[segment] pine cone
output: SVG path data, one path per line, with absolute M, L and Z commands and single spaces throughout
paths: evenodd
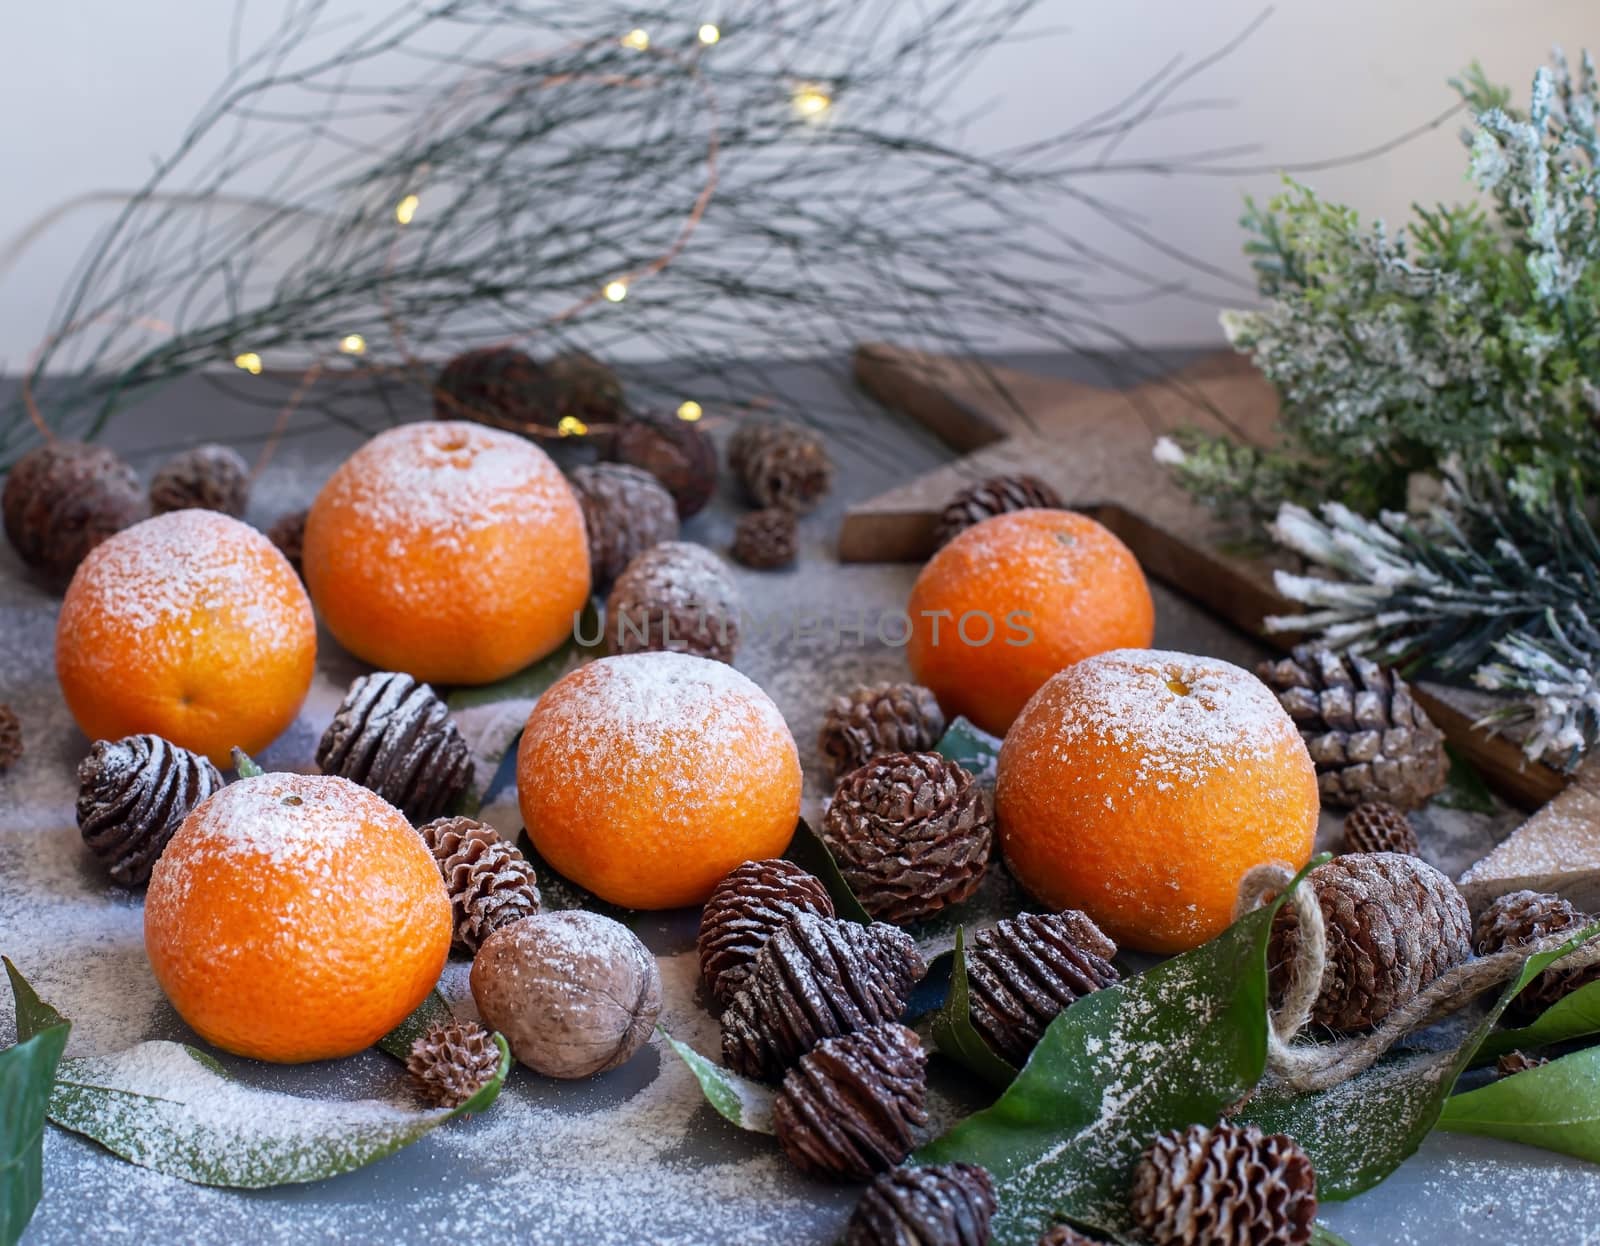
M 820 1042 L 785 1075 L 773 1109 L 776 1136 L 781 1147 L 794 1166 L 811 1177 L 842 1181 L 865 1181 L 903 1161 L 913 1150 L 915 1129 L 926 1125 L 926 1056 L 915 1033 L 895 1021 Z
M 1440 974 L 1469 958 L 1471 921 L 1466 903 L 1450 879 L 1418 858 L 1396 853 L 1344 854 L 1311 871 L 1304 883 L 1314 889 L 1326 925 L 1326 968 L 1311 1018 L 1316 1024 L 1343 1031 L 1369 1028 L 1414 996 Z M 1285 904 L 1275 920 L 1270 953 L 1274 992 L 1281 995 L 1287 980 L 1287 968 L 1298 952 L 1299 926 L 1293 907 Z
M 1289 659 L 1261 663 L 1257 673 L 1277 694 L 1279 700 L 1299 728 L 1317 768 L 1322 796 L 1327 803 L 1346 807 L 1379 799 L 1402 809 L 1418 808 L 1444 788 L 1448 769 L 1443 736 L 1412 697 L 1408 683 L 1396 673 L 1361 657 L 1302 645 Z
M 1500 896 L 1480 915 L 1474 929 L 1473 942 L 1479 954 L 1487 954 L 1536 942 L 1551 936 L 1577 931 L 1595 920 L 1558 895 L 1523 890 Z M 1600 978 L 1600 964 L 1575 968 L 1562 968 L 1559 964 L 1539 974 L 1513 1001 L 1512 1011 L 1525 1018 L 1540 1012 L 1576 989 Z
M 912 753 L 932 750 L 945 733 L 946 721 L 933 692 L 923 686 L 907 683 L 882 683 L 856 687 L 846 694 L 834 698 L 823 719 L 817 742 L 831 780 L 881 755 L 900 752 Z
M 845 1231 L 844 1246 L 986 1246 L 990 1239 L 990 1223 L 997 1209 L 993 1180 L 984 1168 L 962 1162 L 940 1165 L 893 1169 L 876 1177 L 860 1199 Z
M 485 938 L 496 929 L 539 912 L 540 898 L 535 871 L 513 844 L 506 842 L 492 826 L 463 816 L 433 819 L 418 830 L 438 865 L 451 898 L 455 946 L 474 954 Z
M 1511 1051 L 1500 1056 L 1496 1063 L 1496 1073 L 1498 1077 L 1506 1077 L 1548 1064 L 1548 1058 L 1540 1056 L 1530 1056 L 1520 1051 Z
M 685 652 L 731 664 L 738 643 L 740 603 L 736 587 L 721 560 L 706 547 L 686 542 L 668 541 L 650 547 L 633 560 L 614 585 L 606 603 L 606 625 L 609 651 L 614 654 L 648 651 Z
M 762 946 L 794 915 L 804 912 L 832 918 L 834 914 L 833 902 L 821 882 L 800 867 L 780 858 L 742 864 L 727 875 L 712 891 L 702 912 L 697 943 L 701 973 L 710 997 L 725 1009 L 746 979 Z
M 717 457 L 714 443 L 696 423 L 673 417 L 637 416 L 628 419 L 618 428 L 610 440 L 608 454 L 616 461 L 644 469 L 656 477 L 674 498 L 680 519 L 687 519 L 703 509 L 714 493 L 717 476 Z
M 290 563 L 294 570 L 303 577 L 303 553 L 307 511 L 301 510 L 280 515 L 267 531 L 267 536 Z
M 860 903 L 876 918 L 900 924 L 925 917 L 971 896 L 982 880 L 993 845 L 993 815 L 988 798 L 965 769 L 933 752 L 888 754 L 874 759 L 840 777 L 820 832 Z
M 679 525 L 675 504 L 665 488 L 648 472 L 622 464 L 604 463 L 576 467 L 569 476 L 582 508 L 587 532 L 593 580 L 597 586 L 610 585 L 639 553 L 661 542 L 677 540 Z
M 1024 914 L 974 934 L 966 953 L 971 1021 L 993 1051 L 1020 1069 L 1052 1020 L 1077 999 L 1118 981 L 1119 973 L 1111 962 L 1118 948 L 1085 913 L 1069 910 L 1053 915 Z
M 1395 852 L 1415 856 L 1421 852 L 1416 833 L 1405 813 L 1391 805 L 1381 801 L 1367 801 L 1358 805 L 1345 817 L 1343 825 L 1344 849 L 1347 853 Z
M 97 740 L 78 768 L 77 822 L 86 845 L 105 866 L 114 881 L 128 888 L 143 885 L 173 833 L 196 806 L 225 785 L 222 774 L 208 759 L 149 733 L 113 741 Z
M 471 784 L 474 768 L 469 749 L 443 702 L 430 687 L 403 673 L 375 672 L 355 680 L 320 741 L 315 759 L 324 774 L 340 775 L 374 791 L 401 810 L 415 824 L 434 819 Z
M 833 467 L 822 439 L 807 427 L 788 421 L 741 423 L 728 443 L 728 463 L 750 497 L 761 507 L 784 507 L 801 513 L 812 509 L 831 486 Z
M 913 942 L 902 932 L 885 924 L 862 926 L 853 922 L 803 913 L 794 917 L 758 951 L 749 977 L 721 1018 L 724 1062 L 739 1074 L 773 1081 L 818 1042 L 900 1018 L 912 989 L 927 969 Z
M 943 509 L 935 533 L 935 548 L 941 547 L 967 528 L 996 515 L 1024 509 L 1039 508 L 1058 509 L 1064 506 L 1063 500 L 1053 487 L 1031 475 L 1018 474 L 989 477 L 960 490 Z
M 1223 1124 L 1212 1127 L 1196 1125 L 1158 1137 L 1144 1154 L 1135 1171 L 1132 1201 L 1133 1219 L 1155 1246 L 1300 1246 L 1309 1241 L 1317 1209 L 1316 1182 L 1311 1160 L 1294 1140 L 1282 1134 L 1264 1135 L 1258 1126 Z
M 24 750 L 20 718 L 9 705 L 0 704 L 0 771 L 8 769 L 20 759 Z
M 780 506 L 748 512 L 737 521 L 731 548 L 732 557 L 742 565 L 755 569 L 774 569 L 791 564 L 795 560 L 797 548 L 797 523 L 793 512 Z
M 454 1109 L 467 1102 L 494 1077 L 499 1065 L 500 1053 L 490 1031 L 475 1021 L 452 1021 L 435 1024 L 415 1040 L 406 1061 L 406 1067 L 414 1088 L 423 1101 L 434 1107 Z
M 7 475 L 0 501 L 6 535 L 24 564 L 53 578 L 66 580 L 95 546 L 146 515 L 146 502 L 133 469 L 110 450 L 97 446 L 57 440 L 39 446 L 18 460 Z
M 248 507 L 250 488 L 250 469 L 241 456 L 230 448 L 216 444 L 205 444 L 183 452 L 166 461 L 153 475 L 149 492 L 152 511 L 157 514 L 192 508 L 214 510 L 239 519 Z
M 1041 1236 L 1038 1246 L 1100 1246 L 1096 1239 L 1090 1238 L 1069 1225 L 1062 1222 L 1051 1227 Z
M 443 420 L 469 420 L 529 435 L 554 431 L 559 422 L 559 387 L 555 379 L 525 352 L 512 347 L 489 347 L 462 352 L 448 362 L 437 377 L 434 389 L 435 418 Z
M 569 414 L 588 424 L 612 425 L 621 421 L 626 413 L 624 389 L 618 376 L 612 369 L 593 356 L 581 351 L 568 351 L 551 357 L 543 370 L 555 389 L 556 421 Z

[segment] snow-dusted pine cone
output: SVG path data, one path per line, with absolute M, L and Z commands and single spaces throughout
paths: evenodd
M 1301 732 L 1317 769 L 1322 796 L 1327 803 L 1346 807 L 1375 799 L 1403 809 L 1419 808 L 1444 788 L 1448 771 L 1443 735 L 1413 698 L 1408 683 L 1396 673 L 1361 657 L 1302 645 L 1287 659 L 1263 662 L 1256 672 L 1272 689 Z
M 250 470 L 243 458 L 231 448 L 216 444 L 205 444 L 183 452 L 166 461 L 153 475 L 149 492 L 151 510 L 157 514 L 192 508 L 214 510 L 240 519 L 248 506 L 250 490 Z
M 535 870 L 513 844 L 506 842 L 492 826 L 466 817 L 437 818 L 418 829 L 439 867 L 451 899 L 455 946 L 474 953 L 489 934 L 502 926 L 539 912 L 540 898 Z
M 785 1154 L 796 1167 L 812 1177 L 844 1181 L 864 1181 L 904 1160 L 914 1147 L 916 1129 L 926 1125 L 926 1055 L 915 1033 L 897 1022 L 889 1022 L 821 1042 L 787 1071 L 773 1109 L 776 1136 Z
M 990 477 L 965 487 L 956 494 L 942 511 L 935 534 L 936 547 L 941 547 L 967 528 L 996 515 L 1029 508 L 1061 508 L 1064 503 L 1058 492 L 1051 486 L 1031 475 L 1017 474 Z
M 1240 1126 L 1226 1123 L 1211 1127 L 1199 1125 L 1160 1136 L 1150 1145 L 1136 1168 L 1132 1198 L 1133 1219 L 1154 1246 L 1300 1246 L 1309 1241 L 1317 1207 L 1315 1174 L 1309 1157 L 1293 1139 L 1281 1134 L 1266 1135 L 1255 1125 Z
M 774 1080 L 822 1040 L 854 1032 L 879 1023 L 898 1020 L 926 966 L 911 939 L 898 929 L 881 923 L 867 926 L 836 918 L 799 913 L 760 948 L 749 977 L 721 1018 L 724 1062 L 738 1073 L 763 1080 Z
M 132 468 L 109 449 L 77 442 L 55 440 L 34 448 L 15 463 L 7 475 L 0 500 L 6 536 L 24 563 L 52 578 L 66 580 L 94 547 L 147 514 L 145 495 Z
M 268 529 L 266 535 L 290 563 L 294 570 L 303 577 L 303 557 L 305 529 L 308 512 L 303 509 L 280 515 Z
M 833 466 L 822 438 L 812 430 L 791 421 L 744 422 L 735 431 L 728 443 L 728 463 L 751 497 L 760 507 L 783 507 L 802 513 L 811 510 L 831 486 Z
M 1372 1027 L 1447 970 L 1469 957 L 1471 922 L 1467 906 L 1452 880 L 1416 857 L 1398 853 L 1343 854 L 1311 871 L 1304 883 L 1314 889 L 1326 927 L 1326 965 L 1320 991 L 1311 1013 L 1313 1023 L 1344 1032 Z M 1288 967 L 1298 953 L 1299 923 L 1292 905 L 1282 907 L 1275 922 L 1269 958 L 1275 992 L 1285 989 Z
M 474 767 L 467 744 L 442 701 L 430 687 L 401 672 L 374 672 L 355 680 L 318 745 L 316 760 L 324 774 L 340 775 L 374 791 L 401 810 L 415 824 L 438 817 L 471 783 Z
M 798 525 L 793 511 L 780 507 L 772 507 L 746 513 L 736 523 L 730 552 L 734 560 L 747 567 L 762 570 L 779 568 L 791 564 L 796 557 Z
M 707 547 L 687 542 L 669 541 L 650 547 L 633 560 L 616 582 L 606 602 L 606 630 L 609 652 L 616 654 L 650 651 L 682 652 L 731 663 L 737 648 L 740 626 L 740 599 L 732 578 L 722 561 Z
M 8 769 L 20 759 L 24 750 L 20 718 L 9 705 L 0 704 L 0 771 Z
M 1120 975 L 1112 962 L 1118 948 L 1087 915 L 1074 909 L 1051 915 L 1025 914 L 1003 921 L 972 936 L 965 959 L 970 996 L 970 1014 L 973 1025 L 995 1052 L 1020 1069 L 1052 1020 L 1075 1000 L 1118 981 Z
M 804 912 L 827 917 L 834 917 L 834 906 L 823 883 L 802 868 L 780 858 L 743 863 L 728 874 L 712 891 L 702 911 L 697 943 L 701 973 L 711 999 L 725 1009 L 746 979 L 762 946 L 796 914 Z
M 1558 895 L 1522 890 L 1498 897 L 1479 917 L 1472 936 L 1475 948 L 1481 955 L 1536 942 L 1554 935 L 1574 933 L 1595 920 Z M 1517 996 L 1512 1005 L 1514 1011 L 1524 1017 L 1540 1012 L 1576 989 L 1600 978 L 1600 965 L 1563 969 L 1559 964 L 1542 973 Z
M 1344 851 L 1351 853 L 1395 852 L 1418 856 L 1420 847 L 1416 833 L 1405 813 L 1394 806 L 1381 801 L 1367 801 L 1358 805 L 1346 815 L 1343 825 Z
M 75 812 L 83 840 L 116 882 L 129 888 L 147 883 L 153 866 L 174 832 L 192 809 L 225 785 L 222 774 L 208 759 L 148 733 L 112 741 L 98 740 L 78 767 L 79 792 Z
M 511 347 L 487 347 L 459 353 L 446 364 L 436 379 L 434 390 L 435 418 L 442 420 L 470 420 L 524 434 L 554 431 L 560 420 L 557 382 L 527 352 Z
M 990 1223 L 998 1207 L 992 1179 L 986 1169 L 965 1162 L 939 1165 L 895 1168 L 876 1177 L 863 1194 L 846 1228 L 843 1246 L 985 1246 L 990 1240 Z
M 678 513 L 669 492 L 651 475 L 642 469 L 615 463 L 602 463 L 575 467 L 569 479 L 582 507 L 588 539 L 593 580 L 597 586 L 610 585 L 639 553 L 664 541 L 676 540 L 679 529 Z
M 922 918 L 969 897 L 978 888 L 989 861 L 994 838 L 993 814 L 987 796 L 964 768 L 934 752 L 888 754 L 871 760 L 840 778 L 819 831 L 855 894 L 874 917 L 898 924 Z
M 435 1024 L 415 1040 L 405 1063 L 413 1086 L 422 1100 L 433 1107 L 453 1109 L 467 1102 L 495 1076 L 500 1058 L 499 1049 L 490 1032 L 475 1021 L 452 1021 Z
M 615 431 L 609 440 L 608 454 L 611 459 L 644 469 L 657 478 L 674 498 L 680 519 L 687 519 L 703 509 L 714 493 L 718 469 L 715 445 L 697 423 L 670 416 L 630 416 Z
M 882 754 L 923 752 L 933 749 L 945 733 L 946 720 L 932 691 L 922 686 L 909 683 L 882 683 L 857 687 L 833 700 L 824 715 L 817 743 L 832 780 Z

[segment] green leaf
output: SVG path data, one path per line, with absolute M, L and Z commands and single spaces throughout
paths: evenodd
M 1015 1080 L 1018 1070 L 994 1052 L 973 1026 L 970 1017 L 969 989 L 965 964 L 964 930 L 958 927 L 953 955 L 949 990 L 945 1002 L 933 1019 L 932 1036 L 939 1051 L 995 1087 L 1003 1090 Z
M 1350 1246 L 1346 1240 L 1319 1222 L 1313 1224 L 1310 1239 L 1311 1246 Z
M 58 1125 L 88 1137 L 130 1162 L 194 1183 L 240 1188 L 263 1188 L 313 1181 L 351 1171 L 404 1148 L 453 1118 L 486 1110 L 495 1100 L 511 1065 L 510 1051 L 502 1035 L 493 1036 L 501 1056 L 494 1078 L 466 1103 L 454 1110 L 415 1110 L 380 1101 L 319 1101 L 255 1089 L 230 1080 L 211 1059 L 189 1046 L 165 1041 L 147 1042 L 115 1055 L 64 1061 L 50 1099 L 48 1116 Z
M 452 1009 L 435 988 L 426 996 L 421 1004 L 397 1027 L 378 1041 L 377 1046 L 382 1051 L 403 1061 L 409 1056 L 413 1044 L 422 1034 L 435 1024 L 448 1022 L 454 1019 Z
M 776 1096 L 772 1089 L 738 1075 L 711 1061 L 658 1027 L 658 1031 L 689 1068 L 699 1084 L 707 1100 L 718 1113 L 741 1129 L 766 1134 L 775 1133 L 771 1110 Z
M 1482 814 L 1493 813 L 1497 807 L 1494 796 L 1476 768 L 1454 745 L 1446 744 L 1445 749 L 1450 762 L 1445 789 L 1433 798 L 1436 804 L 1446 808 Z
M 798 821 L 795 833 L 785 854 L 785 858 L 807 870 L 821 881 L 832 899 L 837 917 L 871 925 L 872 918 L 859 901 L 844 878 L 826 845 L 803 818 Z
M 262 767 L 240 748 L 236 746 L 231 750 L 235 771 L 240 779 L 257 777 L 265 773 Z
M 1491 1063 L 1507 1052 L 1518 1050 L 1532 1050 L 1600 1033 L 1600 981 L 1594 981 L 1565 996 L 1549 1007 L 1527 1026 L 1496 1031 L 1488 1037 L 1480 1049 L 1474 1063 Z
M 1208 944 L 1076 1001 L 1052 1022 L 1023 1071 L 992 1107 L 971 1117 L 916 1153 L 917 1163 L 964 1161 L 984 1165 L 995 1176 L 1000 1206 L 993 1228 L 996 1246 L 1034 1246 L 1043 1228 L 1059 1216 L 1119 1231 L 1127 1229 L 1129 1184 L 1136 1159 L 1155 1134 L 1217 1117 L 1259 1082 L 1265 1067 L 1267 1042 L 1267 942 L 1279 901 L 1246 916 Z
M 509 700 L 534 699 L 569 672 L 603 651 L 603 647 L 579 645 L 578 635 L 587 638 L 601 635 L 598 608 L 592 597 L 575 621 L 574 633 L 551 653 L 510 676 L 490 684 L 459 687 L 451 690 L 447 698 L 448 708 L 452 711 Z
M 70 1024 L 39 999 L 8 958 L 4 960 L 16 1005 L 18 1043 L 0 1052 L 0 1245 L 11 1246 L 20 1239 L 43 1193 L 42 1138 L 47 1106 L 57 1069 L 68 1038 Z
M 1600 1047 L 1590 1047 L 1449 1099 L 1437 1124 L 1441 1130 L 1478 1134 L 1526 1144 L 1600 1163 Z
M 949 760 L 956 762 L 977 778 L 993 781 L 1002 740 L 978 728 L 964 717 L 957 717 L 949 726 L 934 750 Z

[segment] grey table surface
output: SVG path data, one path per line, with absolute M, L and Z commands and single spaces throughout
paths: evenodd
M 135 1168 L 71 1133 L 47 1131 L 44 1198 L 23 1240 L 31 1246 L 89 1242 L 239 1243 L 513 1241 L 540 1242 L 820 1242 L 835 1241 L 857 1192 L 797 1177 L 761 1136 L 741 1134 L 706 1107 L 682 1067 L 657 1040 L 624 1068 L 590 1083 L 558 1084 L 515 1070 L 496 1109 L 355 1173 L 312 1184 L 249 1193 L 203 1188 Z M 73 824 L 74 768 L 88 746 L 64 709 L 51 672 L 55 595 L 28 577 L 9 548 L 0 549 L 0 697 L 22 713 L 28 749 L 22 764 L 0 778 L 0 946 L 75 1023 L 73 1053 L 109 1052 L 150 1037 L 195 1041 L 156 990 L 142 952 L 139 898 L 107 884 L 87 858 Z M 1352 1242 L 1524 1246 L 1600 1241 L 1600 1170 L 1545 1152 L 1458 1135 L 1434 1135 L 1388 1182 L 1358 1199 L 1324 1208 L 1324 1221 Z M 849 402 L 832 368 L 786 367 L 775 382 L 829 423 L 840 467 L 836 488 L 820 511 L 804 520 L 799 567 L 780 573 L 736 572 L 748 608 L 772 616 L 893 611 L 903 607 L 915 567 L 839 565 L 832 549 L 842 508 L 947 459 L 947 452 L 911 422 Z M 906 676 L 902 650 L 873 641 L 772 628 L 746 642 L 736 664 L 771 693 L 794 729 L 809 773 L 816 773 L 814 735 L 826 697 L 858 681 Z M 171 449 L 205 439 L 258 447 L 271 413 L 197 380 L 178 385 L 112 425 L 108 437 L 145 475 Z M 256 483 L 249 519 L 261 525 L 305 502 L 362 433 L 297 418 Z M 223 1058 L 232 1074 L 253 1085 L 297 1095 L 388 1098 L 402 1094 L 397 1064 L 372 1052 L 344 1062 L 284 1069 Z M 635 927 L 661 959 L 668 997 L 663 1022 L 703 1050 L 714 1050 L 715 1026 L 693 995 L 693 913 L 641 915 Z M 309 769 L 316 739 L 359 665 L 323 635 L 317 680 L 298 721 L 262 760 L 284 768 Z M 1257 646 L 1158 586 L 1157 644 L 1250 663 Z M 1468 826 L 1458 820 L 1431 827 L 1428 849 L 1442 868 L 1459 869 L 1517 820 L 1509 814 Z M 741 505 L 726 478 L 712 507 L 686 525 L 685 537 L 723 548 Z M 944 1072 L 936 1076 L 936 1122 L 982 1106 L 983 1092 Z M 453 963 L 443 987 L 460 1009 L 471 1009 L 461 964 Z M 0 1003 L 0 1044 L 15 1038 L 9 998 Z M 423 399 L 402 396 L 393 409 L 422 417 Z M 376 405 L 364 417 L 373 429 L 389 419 Z M 707 393 L 685 377 L 685 397 Z M 822 795 L 808 777 L 808 806 Z M 503 799 L 497 816 L 516 818 Z

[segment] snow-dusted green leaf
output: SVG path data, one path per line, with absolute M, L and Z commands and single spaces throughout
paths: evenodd
M 1492 1062 L 1505 1053 L 1516 1050 L 1532 1050 L 1593 1035 L 1600 1034 L 1600 981 L 1593 981 L 1555 1002 L 1527 1026 L 1499 1030 L 1488 1037 L 1479 1052 L 1476 1063 Z
M 265 773 L 262 767 L 241 748 L 234 746 L 231 751 L 232 761 L 238 778 L 243 779 L 258 777 Z
M 772 1134 L 774 1130 L 772 1111 L 775 1094 L 770 1088 L 745 1078 L 711 1061 L 658 1027 L 658 1031 L 694 1075 L 706 1099 L 716 1111 L 736 1126 L 753 1132 Z
M 1439 1129 L 1484 1135 L 1551 1150 L 1600 1164 L 1600 1047 L 1590 1047 L 1449 1099 L 1438 1122 Z
M 956 717 L 934 749 L 942 756 L 957 763 L 981 781 L 993 783 L 1002 740 L 977 727 L 964 717 Z
M 42 1138 L 46 1111 L 56 1071 L 69 1035 L 70 1024 L 39 998 L 9 959 L 3 960 L 11 985 L 15 1006 L 18 1042 L 0 1053 L 0 1242 L 7 1246 L 19 1240 L 43 1193 Z
M 1312 1226 L 1310 1241 L 1311 1246 L 1351 1246 L 1346 1240 L 1319 1222 Z
M 969 990 L 966 970 L 964 930 L 958 928 L 952 958 L 949 990 L 944 1004 L 934 1016 L 932 1034 L 937 1049 L 997 1089 L 1004 1089 L 1015 1080 L 1018 1070 L 992 1050 L 971 1023 Z
M 802 817 L 784 857 L 817 877 L 828 891 L 838 917 L 869 925 L 872 919 L 845 880 L 827 846 Z
M 453 1020 L 453 1014 L 448 1004 L 435 988 L 426 996 L 421 1004 L 397 1027 L 378 1041 L 377 1045 L 382 1051 L 403 1061 L 409 1056 L 413 1043 L 431 1026 Z

